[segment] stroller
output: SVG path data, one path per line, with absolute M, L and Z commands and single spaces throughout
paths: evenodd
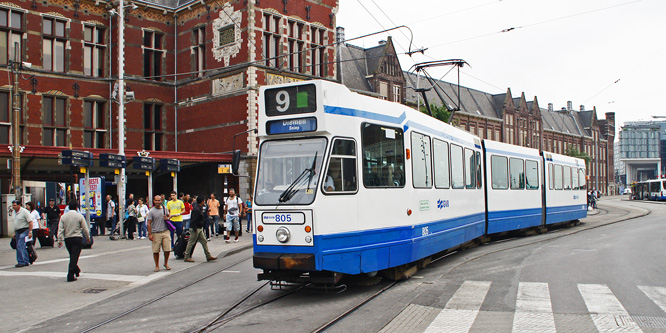
M 115 229 L 111 231 L 111 233 L 109 237 L 110 240 L 117 240 L 125 237 L 123 236 L 125 235 L 121 235 L 120 228 L 121 223 L 116 223 L 116 225 Z M 128 222 L 128 220 L 126 219 L 122 222 L 123 224 L 124 230 L 127 230 Z

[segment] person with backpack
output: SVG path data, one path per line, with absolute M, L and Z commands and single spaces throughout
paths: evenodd
M 196 242 L 200 242 L 204 250 L 207 261 L 212 261 L 218 258 L 213 256 L 209 252 L 205 235 L 203 230 L 204 226 L 204 209 L 206 209 L 203 196 L 198 196 L 196 200 L 197 204 L 191 212 L 190 225 L 189 232 L 190 230 L 190 237 L 185 251 L 184 260 L 186 262 L 195 262 L 191 257 L 191 253 Z
M 230 235 L 232 228 L 235 233 L 235 242 L 238 242 L 238 239 L 240 227 L 240 215 L 242 215 L 242 210 L 243 204 L 241 199 L 235 195 L 235 189 L 231 188 L 229 191 L 229 195 L 225 201 L 224 211 L 226 216 L 225 223 L 226 231 L 225 242 L 228 243 L 230 242 Z

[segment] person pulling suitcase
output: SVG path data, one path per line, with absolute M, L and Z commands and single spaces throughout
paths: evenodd
M 191 257 L 193 248 L 197 241 L 201 243 L 205 253 L 207 261 L 212 261 L 218 258 L 213 256 L 209 252 L 205 235 L 203 230 L 204 224 L 204 215 L 202 209 L 204 198 L 203 196 L 197 196 L 197 206 L 191 211 L 190 228 L 190 235 L 186 250 L 185 251 L 185 262 L 195 262 Z

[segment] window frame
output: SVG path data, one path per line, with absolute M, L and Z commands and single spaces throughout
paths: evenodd
M 192 76 L 199 77 L 203 77 L 206 69 L 206 56 L 205 49 L 206 39 L 205 37 L 206 25 L 195 27 L 192 31 L 192 44 L 191 48 L 192 52 L 192 71 L 195 72 Z
M 450 156 L 449 149 L 449 143 L 446 141 L 434 138 L 432 146 L 433 151 L 432 156 L 433 154 L 433 173 L 435 188 L 440 189 L 449 189 L 451 186 Z M 446 176 L 446 185 L 444 186 L 439 185 L 438 181 L 439 179 L 437 170 L 439 169 L 438 164 L 440 160 L 446 162 L 446 168 L 445 172 Z M 438 152 L 435 148 L 438 142 L 444 144 L 445 159 L 438 159 Z
M 528 190 L 536 190 L 540 189 L 540 185 L 539 166 L 539 162 L 535 160 L 531 160 L 527 159 L 529 160 L 525 160 L 525 189 Z M 533 164 L 536 166 L 536 170 L 534 174 L 536 177 L 536 186 L 533 186 L 529 180 L 530 178 L 528 173 L 529 167 L 528 169 L 528 164 Z
M 142 44 L 141 44 L 143 59 L 143 79 L 159 81 L 162 81 L 162 70 L 164 63 L 162 60 L 166 50 L 162 48 L 165 42 L 165 35 L 163 32 L 149 29 L 142 29 Z
M 323 176 L 320 187 L 322 192 L 326 195 L 352 195 L 357 193 L 359 189 L 358 164 L 358 143 L 354 138 L 346 137 L 334 137 L 331 141 L 332 143 L 328 160 L 324 171 L 323 172 Z M 341 183 L 343 190 L 339 190 L 329 191 L 325 188 L 326 178 L 328 176 L 332 161 L 334 158 L 339 159 L 347 159 L 349 160 L 353 159 L 354 163 L 354 169 L 356 181 L 355 182 L 355 187 L 353 191 L 344 191 L 344 183 Z M 342 140 L 353 142 L 354 148 L 354 155 L 349 155 L 333 154 L 336 142 Z M 340 178 L 344 181 L 345 176 L 344 171 L 344 165 L 342 165 L 340 171 Z
M 450 158 L 451 180 L 451 189 L 465 189 L 466 184 L 465 177 L 465 155 L 464 148 L 460 145 L 452 143 L 450 145 Z M 455 149 L 460 149 L 460 163 L 459 167 L 461 168 L 460 173 L 462 176 L 462 181 L 459 187 L 454 184 L 454 155 L 453 151 L 455 146 Z
M 508 190 L 510 186 L 509 175 L 509 159 L 507 156 L 497 155 L 491 155 L 491 188 L 494 190 Z M 497 159 L 503 159 L 505 163 L 504 164 L 504 169 L 496 171 L 499 167 L 496 168 L 494 161 Z M 504 186 L 500 188 L 500 184 L 496 185 L 495 179 L 501 175 L 499 171 L 503 171 L 504 181 Z
M 65 147 L 69 144 L 68 107 L 68 98 L 61 96 L 47 95 L 43 95 L 42 100 L 42 146 Z M 59 124 L 58 109 L 58 103 L 60 100 L 63 104 L 62 114 L 63 120 L 62 124 Z M 46 113 L 45 109 L 47 104 L 50 104 L 51 114 L 50 120 L 46 121 Z M 48 131 L 51 132 L 49 141 L 46 141 Z M 62 145 L 57 145 L 60 137 L 62 140 Z M 47 99 L 51 100 L 50 103 Z
M 86 23 L 83 23 L 84 37 L 82 41 L 83 43 L 83 63 L 84 75 L 95 77 L 104 77 L 107 50 L 106 41 L 106 28 L 105 26 Z M 86 29 L 91 28 L 91 41 L 86 40 Z M 86 73 L 86 62 L 88 57 L 91 62 L 90 65 L 90 73 Z M 90 48 L 89 54 L 86 56 L 87 48 Z M 97 51 L 97 57 L 93 56 Z M 95 60 L 97 60 L 97 66 L 95 66 Z M 101 42 L 99 42 L 100 36 L 101 38 Z
M 68 27 L 70 20 L 58 17 L 48 16 L 42 16 L 42 29 L 41 33 L 42 39 L 42 68 L 49 71 L 63 73 L 68 72 L 67 59 L 68 58 L 67 45 L 69 40 L 68 31 Z M 47 61 L 45 50 L 47 49 L 46 41 L 51 42 L 48 48 L 50 51 L 50 61 Z M 62 64 L 58 60 L 58 56 L 60 52 L 58 47 L 61 43 L 62 50 Z M 63 24 L 63 34 L 58 33 L 58 23 Z M 51 32 L 46 31 L 46 26 L 50 26 Z
M 22 10 L 15 8 L 0 6 L 0 12 L 6 12 L 6 25 L 0 25 L 0 39 L 4 40 L 5 46 L 4 52 L 0 47 L 0 64 L 7 65 L 9 61 L 14 59 L 14 54 L 15 50 L 13 46 L 17 41 L 19 45 L 18 55 L 20 59 L 23 59 L 24 43 L 22 35 L 25 33 L 26 21 L 25 23 L 27 11 Z M 20 16 L 20 21 L 17 26 L 14 22 L 14 16 L 16 15 Z
M 406 177 L 405 173 L 406 169 L 405 146 L 405 140 L 404 138 L 405 134 L 402 128 L 382 125 L 368 122 L 363 122 L 361 125 L 361 156 L 363 184 L 364 187 L 370 189 L 398 189 L 406 187 Z M 372 174 L 372 168 L 367 172 L 369 163 L 366 158 L 367 154 L 366 153 L 368 145 L 366 141 L 365 132 L 370 126 L 378 127 L 381 130 L 385 130 L 389 129 L 394 131 L 395 138 L 393 140 L 399 144 L 395 150 L 396 152 L 395 157 L 400 157 L 401 159 L 400 164 L 397 160 L 394 165 L 398 166 L 402 165 L 402 177 L 402 181 L 398 186 L 376 185 L 368 185 L 368 180 L 366 176 Z M 402 151 L 397 155 L 398 148 Z M 400 139 L 396 134 L 400 133 Z M 383 157 L 382 155 L 382 164 L 383 164 Z M 383 165 L 379 167 L 384 167 Z
M 166 150 L 163 144 L 163 140 L 165 136 L 165 131 L 162 125 L 165 115 L 165 105 L 161 103 L 149 102 L 143 103 L 144 133 L 143 146 L 145 150 L 160 151 Z M 149 127 L 146 127 L 146 115 L 147 107 L 150 108 L 148 120 Z M 156 121 L 159 123 L 159 128 L 155 127 Z M 150 140 L 150 146 L 146 145 L 149 138 Z M 156 115 L 160 115 L 158 120 Z M 155 109 L 159 106 L 159 110 Z
M 107 126 L 106 128 L 108 114 L 107 113 L 107 105 L 106 100 L 94 99 L 84 99 L 84 105 L 83 114 L 84 134 L 83 147 L 90 148 L 107 148 L 106 140 L 107 138 Z M 87 108 L 90 102 L 91 106 L 90 113 L 92 117 L 90 120 L 91 126 L 88 126 L 87 121 L 87 117 L 89 116 Z M 90 144 L 86 145 L 86 135 L 92 135 Z M 100 146 L 100 134 L 102 137 L 102 142 Z M 101 104 L 102 110 L 99 110 Z
M 411 146 L 411 153 L 412 181 L 412 185 L 414 188 L 429 189 L 433 187 L 434 183 L 432 161 L 432 138 L 426 134 L 412 131 L 410 136 Z M 425 165 L 424 176 L 423 183 L 425 184 L 417 186 L 416 181 L 416 169 L 415 165 L 416 157 L 415 140 L 421 139 L 421 142 L 427 144 L 427 147 L 423 147 L 423 158 L 426 159 L 424 165 Z M 424 142 L 423 139 L 426 139 L 427 142 Z M 416 138 L 415 136 L 420 136 Z
M 525 161 L 521 158 L 514 157 L 510 157 L 509 162 L 509 171 L 510 177 L 509 186 L 511 190 L 525 190 Z M 514 187 L 514 166 L 520 166 L 521 170 L 518 174 L 519 179 L 518 180 L 518 186 Z

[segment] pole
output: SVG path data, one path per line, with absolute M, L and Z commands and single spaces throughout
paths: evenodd
M 22 197 L 21 171 L 20 152 L 20 130 L 19 126 L 20 114 L 19 75 L 19 53 L 20 51 L 18 43 L 14 43 L 14 60 L 11 68 L 14 75 L 13 90 L 13 106 L 12 127 L 13 131 L 12 168 L 12 182 L 13 182 L 15 198 L 21 201 Z
M 173 192 L 174 190 L 177 194 L 178 192 L 178 188 L 177 183 L 178 175 L 177 177 L 178 173 L 176 172 L 174 172 L 173 183 Z
M 148 197 L 149 203 L 147 203 L 151 208 L 153 205 L 153 175 L 152 171 L 149 171 L 148 182 Z
M 91 195 L 90 197 L 89 172 L 89 167 L 85 167 L 85 174 L 84 187 L 85 195 L 84 200 L 83 200 L 86 213 L 86 221 L 89 229 L 90 227 L 90 211 L 91 207 L 90 203 Z
M 118 96 L 118 147 L 119 155 L 125 156 L 124 147 L 125 149 L 124 116 L 124 28 L 125 24 L 124 19 L 124 0 L 119 0 L 118 11 Z M 125 168 L 121 168 L 119 180 L 117 188 L 118 192 L 119 218 L 121 235 L 124 235 L 124 227 L 122 218 L 124 217 L 125 200 L 126 172 Z

